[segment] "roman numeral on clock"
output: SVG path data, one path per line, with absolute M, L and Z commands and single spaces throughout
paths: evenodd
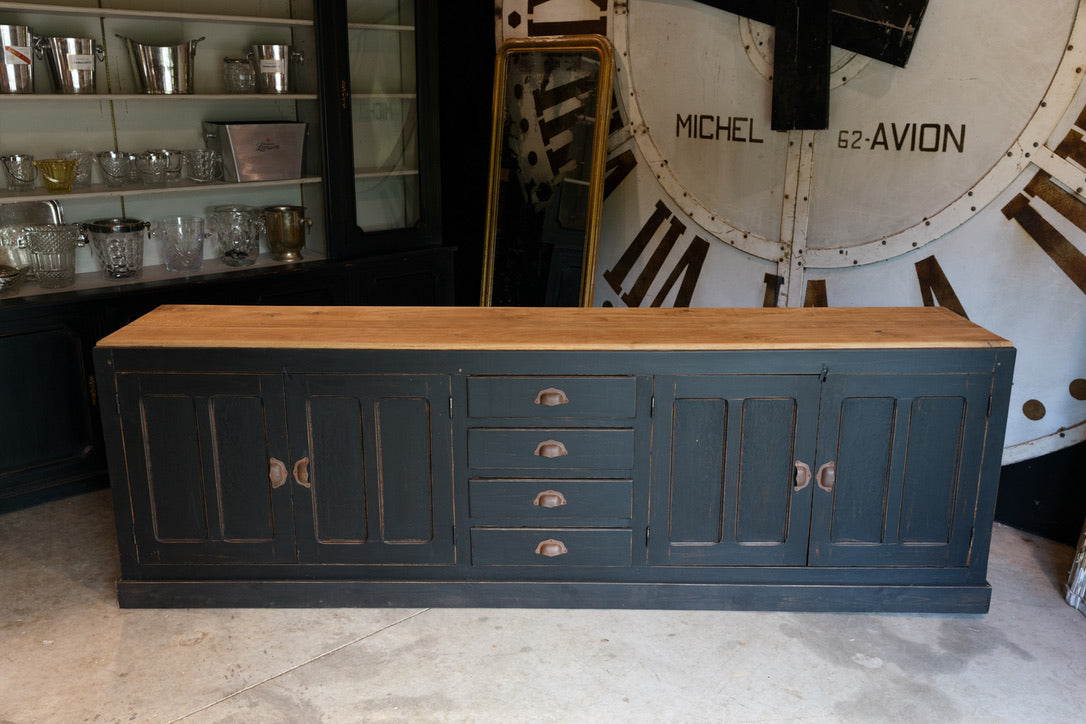
M 1086 205 L 1072 193 L 1056 183 L 1047 172 L 1041 171 L 1036 174 L 1023 191 L 1001 209 L 1008 219 L 1016 221 L 1060 269 L 1082 291 L 1086 294 L 1086 256 L 1031 203 L 1035 199 L 1040 199 L 1052 209 L 1086 233 Z M 1064 149 L 1065 142 L 1058 148 Z
M 677 283 L 679 286 L 673 307 L 689 307 L 710 247 L 709 242 L 696 235 L 670 269 L 664 269 L 669 256 L 687 230 L 686 226 L 676 218 L 662 201 L 658 201 L 653 212 L 613 268 L 604 272 L 603 276 L 613 290 L 628 307 L 640 307 L 654 283 L 666 272 L 666 276 L 662 286 L 652 300 L 651 307 L 661 307 Z M 647 251 L 661 229 L 665 229 L 662 237 L 650 255 L 645 265 L 627 292 L 623 293 L 623 288 L 635 265 Z

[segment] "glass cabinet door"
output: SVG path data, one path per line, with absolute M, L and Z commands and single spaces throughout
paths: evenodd
M 336 52 L 324 47 L 325 57 L 333 63 L 322 80 L 326 97 L 335 102 L 339 119 L 326 119 L 328 131 L 337 135 L 325 142 L 326 164 L 340 168 L 337 187 L 329 193 L 329 214 L 338 217 L 345 254 L 377 250 L 401 250 L 436 243 L 440 200 L 436 165 L 438 128 L 437 115 L 436 40 L 433 36 L 437 10 L 435 0 L 344 0 L 343 5 L 318 3 L 318 25 L 324 32 L 323 46 L 340 46 Z M 336 38 L 329 29 L 341 29 Z

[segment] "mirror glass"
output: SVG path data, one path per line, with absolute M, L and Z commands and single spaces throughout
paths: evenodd
M 610 117 L 613 56 L 610 44 L 600 35 L 510 39 L 499 50 L 495 74 L 488 209 L 481 304 L 497 306 L 591 306 Z

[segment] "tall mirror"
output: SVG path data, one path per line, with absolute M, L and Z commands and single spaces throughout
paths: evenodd
M 481 300 L 483 306 L 592 306 L 596 256 L 603 193 L 614 62 L 610 43 L 600 35 L 510 39 L 499 49 L 495 74 L 487 222 Z

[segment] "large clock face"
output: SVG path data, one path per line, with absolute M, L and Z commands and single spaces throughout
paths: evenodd
M 693 0 L 502 0 L 497 23 L 498 37 L 594 32 L 607 35 L 617 51 L 616 105 L 597 268 L 597 305 L 785 306 L 948 306 L 1014 342 L 1019 349 L 1004 462 L 1026 459 L 1086 438 L 1086 85 L 1086 7 L 1075 0 L 961 0 L 929 3 L 904 69 L 834 47 L 831 54 L 830 114 L 826 131 L 771 131 L 774 28 Z

